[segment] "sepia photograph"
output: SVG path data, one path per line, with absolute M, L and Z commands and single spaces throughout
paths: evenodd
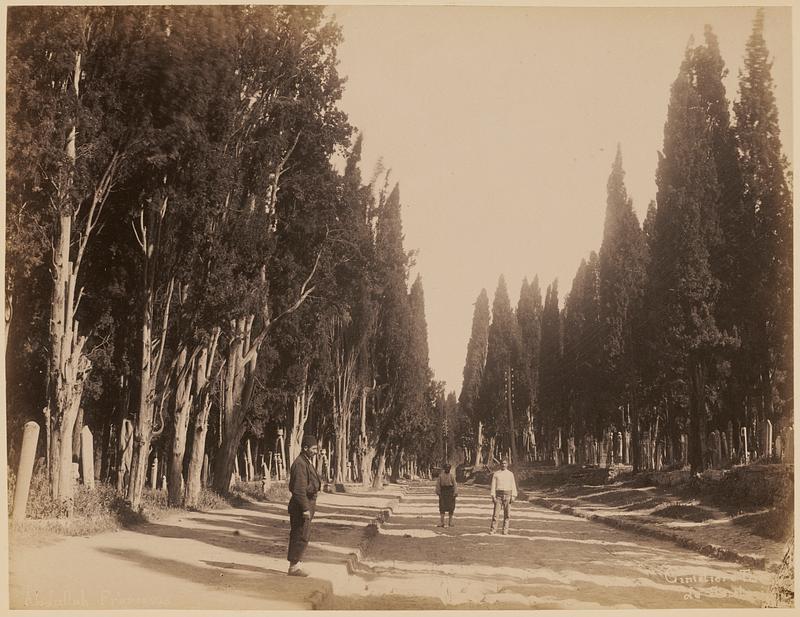
M 4 46 L 4 293 L 2 404 L 5 421 L 6 564 L 0 609 L 45 614 L 91 610 L 226 612 L 392 611 L 660 611 L 668 609 L 795 609 L 795 477 L 793 325 L 794 11 L 793 3 L 608 5 L 596 4 L 285 4 L 218 2 L 54 4 L 10 0 L 1 9 Z

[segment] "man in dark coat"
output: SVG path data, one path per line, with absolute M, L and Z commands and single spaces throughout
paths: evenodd
M 310 538 L 310 525 L 314 515 L 317 494 L 322 486 L 312 459 L 317 453 L 318 448 L 316 437 L 312 435 L 304 435 L 302 442 L 302 452 L 291 465 L 289 482 L 288 487 L 291 493 L 291 498 L 288 505 L 288 510 L 290 518 L 290 531 L 288 552 L 289 569 L 287 573 L 291 576 L 309 576 L 302 568 L 302 557 Z

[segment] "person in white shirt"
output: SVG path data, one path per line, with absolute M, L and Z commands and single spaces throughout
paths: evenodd
M 491 480 L 490 493 L 494 505 L 489 534 L 495 534 L 497 526 L 497 519 L 502 509 L 503 514 L 503 527 L 502 532 L 504 536 L 508 534 L 510 519 L 510 505 L 517 496 L 517 489 L 514 474 L 508 468 L 508 460 L 504 458 L 501 462 L 501 469 L 494 473 Z

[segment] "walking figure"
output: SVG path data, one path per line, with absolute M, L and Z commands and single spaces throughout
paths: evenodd
M 451 471 L 451 464 L 445 463 L 437 479 L 435 491 L 439 498 L 439 509 L 441 522 L 437 527 L 453 526 L 453 517 L 457 492 L 457 486 L 455 478 Z M 445 526 L 445 513 L 448 513 L 448 524 Z
M 490 491 L 492 501 L 494 506 L 490 529 L 490 534 L 495 534 L 497 526 L 497 519 L 502 509 L 503 517 L 503 525 L 502 532 L 504 536 L 508 534 L 510 519 L 510 505 L 517 496 L 517 489 L 514 474 L 508 468 L 508 462 L 507 458 L 503 458 L 501 462 L 501 469 L 495 472 L 492 477 Z

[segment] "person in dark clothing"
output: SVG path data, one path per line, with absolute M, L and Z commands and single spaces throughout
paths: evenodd
M 441 523 L 437 527 L 453 526 L 453 516 L 457 494 L 457 487 L 455 478 L 451 471 L 451 464 L 445 463 L 442 468 L 442 470 L 436 481 L 435 491 L 439 498 L 439 507 Z M 449 513 L 447 526 L 445 523 L 445 513 Z
M 288 509 L 290 520 L 290 532 L 287 558 L 289 562 L 288 576 L 309 576 L 302 568 L 302 558 L 310 538 L 310 527 L 315 511 L 316 498 L 321 486 L 321 481 L 312 460 L 318 449 L 316 437 L 312 435 L 305 435 L 302 440 L 302 452 L 291 465 L 289 482 L 288 487 L 291 493 Z

